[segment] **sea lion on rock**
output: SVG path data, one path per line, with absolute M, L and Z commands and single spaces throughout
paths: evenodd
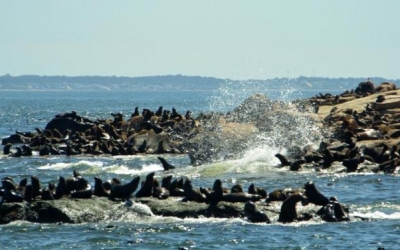
M 109 197 L 109 192 L 106 191 L 103 185 L 103 181 L 99 178 L 98 177 L 94 177 L 94 179 L 95 181 L 93 194 L 100 197 Z
M 16 185 L 12 182 L 13 181 L 8 179 L 4 179 L 3 178 L 2 183 L 3 192 L 2 197 L 3 198 L 2 202 L 23 202 L 24 198 L 24 196 L 20 193 L 18 191 Z
M 282 203 L 282 204 L 279 216 L 278 221 L 284 223 L 290 223 L 296 221 L 309 219 L 307 215 L 307 218 L 299 217 L 296 210 L 296 206 L 297 202 L 301 201 L 303 206 L 308 204 L 306 198 L 304 197 L 299 193 L 295 193 L 291 195 Z
M 173 169 L 176 167 L 167 162 L 164 158 L 160 157 L 157 157 L 160 161 L 161 162 L 164 169 L 164 170 L 168 171 L 167 170 Z
M 131 197 L 137 188 L 140 180 L 140 176 L 136 176 L 128 183 L 121 185 L 123 184 L 115 184 L 111 187 L 109 199 L 111 200 L 115 200 L 115 198 L 118 198 L 123 200 L 124 201 L 130 200 Z
M 155 173 L 153 172 L 147 175 L 145 180 L 142 184 L 141 188 L 139 190 L 136 194 L 135 196 L 138 198 L 143 197 L 148 197 L 152 196 L 153 189 L 154 177 Z
M 153 191 L 152 196 L 159 199 L 167 199 L 170 195 L 170 193 L 168 189 L 159 185 L 159 183 L 155 178 L 153 181 Z
M 270 219 L 268 217 L 265 213 L 258 211 L 258 210 L 255 203 L 251 201 L 248 201 L 245 203 L 244 210 L 245 215 L 250 222 L 257 223 L 261 223 L 265 222 L 266 223 L 271 223 Z
M 205 194 L 201 193 L 199 189 L 195 189 L 192 185 L 190 179 L 186 179 L 185 183 L 184 184 L 184 192 L 185 196 L 183 200 L 184 201 L 189 201 L 202 202 L 206 202 L 207 200 L 207 196 L 206 198 Z
M 252 183 L 249 187 L 248 189 L 248 193 L 251 194 L 258 194 L 263 198 L 267 198 L 267 191 L 265 189 L 258 187 L 254 187 L 256 186 Z
M 305 191 L 305 195 L 306 195 L 309 202 L 314 204 L 317 205 L 323 206 L 329 203 L 329 199 L 322 194 L 315 186 L 315 184 L 311 181 L 310 181 L 306 183 L 304 187 Z
M 359 164 L 364 162 L 365 161 L 365 157 L 363 156 L 356 156 L 356 157 L 349 159 L 347 159 L 343 160 L 342 165 L 346 167 L 348 173 L 357 171 L 358 167 Z
M 243 188 L 240 184 L 236 184 L 232 186 L 231 189 L 231 193 L 243 193 Z
M 61 198 L 65 195 L 68 195 L 69 193 L 66 180 L 64 177 L 60 176 L 59 179 L 58 183 L 56 187 L 55 193 L 53 197 L 56 199 L 60 199 Z

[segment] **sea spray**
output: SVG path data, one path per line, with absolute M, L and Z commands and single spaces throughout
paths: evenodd
M 291 101 L 295 98 L 291 95 L 300 96 L 299 91 L 289 85 L 289 81 L 285 82 L 278 86 L 272 86 L 266 81 L 252 81 L 232 82 L 226 81 L 210 100 L 210 110 L 225 110 L 227 113 L 211 113 L 208 117 L 203 116 L 203 132 L 198 142 L 199 148 L 192 158 L 200 159 L 201 163 L 241 158 L 246 154 L 254 155 L 253 150 L 261 148 L 273 155 L 278 152 L 296 155 L 307 146 L 315 148 L 323 138 L 320 126 L 318 126 L 318 120 L 313 118 L 313 107 L 305 100 Z M 270 93 L 275 99 L 269 98 Z

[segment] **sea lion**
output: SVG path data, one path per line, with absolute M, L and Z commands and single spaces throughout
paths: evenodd
M 5 155 L 9 155 L 11 153 L 11 149 L 12 145 L 11 143 L 7 143 L 3 148 L 3 154 Z
M 184 201 L 190 201 L 201 202 L 205 202 L 207 201 L 207 197 L 202 193 L 201 193 L 199 189 L 195 189 L 192 185 L 190 179 L 187 178 L 184 184 L 184 192 L 185 196 L 183 200 Z
M 224 194 L 222 198 L 223 201 L 230 202 L 244 202 L 251 201 L 255 202 L 260 200 L 263 198 L 258 194 L 250 194 L 242 192 L 237 192 L 239 193 L 234 193 Z
M 50 189 L 46 188 L 44 188 L 41 192 L 41 199 L 44 200 L 53 200 L 55 199 L 53 195 L 53 194 Z
M 33 201 L 37 196 L 39 196 L 41 192 L 40 193 L 41 186 L 40 182 L 37 176 L 31 176 L 32 193 L 32 197 Z
M 167 199 L 170 195 L 170 193 L 168 189 L 164 187 L 160 186 L 159 182 L 155 179 L 153 181 L 153 189 L 152 196 L 159 199 Z
M 299 171 L 302 167 L 302 165 L 306 163 L 305 159 L 301 159 L 297 160 L 291 163 L 290 166 L 290 171 Z
M 142 184 L 142 185 L 138 192 L 137 192 L 135 196 L 138 198 L 143 197 L 150 197 L 152 194 L 154 179 L 154 177 L 155 173 L 153 172 L 147 175 L 145 180 Z
M 94 179 L 95 181 L 93 194 L 100 197 L 109 197 L 109 192 L 106 191 L 103 185 L 103 181 L 99 178 L 98 177 L 94 177 Z
M 244 210 L 245 215 L 250 222 L 257 223 L 263 223 L 263 222 L 267 223 L 271 223 L 271 222 L 267 215 L 264 213 L 258 210 L 255 203 L 251 201 L 248 201 L 245 203 Z
M 160 157 L 157 157 L 160 161 L 161 162 L 164 169 L 164 170 L 168 171 L 167 170 L 173 169 L 176 167 L 167 162 L 164 158 Z
M 111 200 L 115 200 L 117 198 L 121 199 L 124 201 L 128 201 L 137 188 L 140 180 L 140 178 L 139 176 L 135 176 L 130 182 L 122 185 L 123 184 L 115 184 L 111 187 L 109 199 Z
M 268 194 L 268 196 L 266 200 L 267 203 L 274 201 L 283 201 L 287 199 L 290 195 L 296 192 L 302 193 L 304 191 L 299 189 L 286 188 L 284 189 L 277 189 Z
M 248 189 L 248 193 L 251 194 L 258 194 L 263 198 L 267 198 L 267 191 L 265 189 L 258 187 L 254 187 L 256 186 L 252 183 L 249 187 Z
M 2 196 L 3 199 L 2 202 L 23 202 L 24 198 L 24 196 L 20 193 L 19 193 L 15 184 L 11 180 L 7 179 L 3 179 L 2 182 L 3 193 Z
M 183 189 L 183 180 L 182 178 L 178 180 L 176 178 L 175 180 L 171 182 L 171 185 L 169 190 L 170 192 L 170 196 L 174 196 L 181 197 L 185 196 L 185 191 Z
M 214 181 L 213 187 L 211 191 L 209 191 L 206 189 L 200 189 L 201 192 L 206 195 L 207 201 L 209 203 L 217 203 L 222 200 L 223 196 L 223 190 L 222 183 L 220 179 L 218 179 Z
M 328 222 L 333 222 L 348 221 L 350 220 L 349 215 L 349 211 L 347 207 L 348 206 L 342 205 L 344 204 L 339 203 L 336 197 L 331 197 L 328 204 L 324 206 L 318 211 L 317 210 L 317 215 L 321 216 L 322 219 Z
M 343 160 L 342 165 L 346 167 L 348 173 L 357 171 L 358 167 L 359 164 L 364 162 L 365 161 L 365 157 L 359 155 L 353 158 L 349 159 L 347 159 Z
M 69 194 L 68 187 L 67 188 L 67 183 L 64 177 L 60 176 L 59 179 L 58 183 L 55 190 L 55 194 L 52 196 L 56 199 L 59 199 L 63 197 L 65 195 Z
M 281 167 L 288 166 L 292 165 L 291 164 L 291 162 L 287 160 L 287 158 L 281 154 L 280 153 L 276 153 L 278 154 L 275 154 L 275 158 L 276 156 L 279 160 L 281 164 Z
M 278 220 L 278 222 L 285 223 L 290 223 L 297 220 L 303 220 L 303 218 L 298 216 L 296 209 L 296 206 L 297 202 L 301 201 L 303 206 L 308 204 L 307 203 L 307 199 L 304 197 L 299 193 L 294 193 L 288 197 L 282 204 Z
M 305 195 L 306 195 L 309 202 L 314 204 L 317 205 L 323 206 L 329 203 L 329 199 L 322 194 L 315 186 L 315 184 L 311 181 L 310 181 L 306 183 L 304 187 L 305 191 Z
M 89 183 L 86 179 L 80 176 L 79 175 L 76 181 L 76 189 L 74 190 L 70 193 L 70 197 L 73 198 L 87 199 L 91 198 L 93 192 Z
M 236 184 L 232 186 L 231 189 L 231 193 L 243 193 L 243 188 L 240 184 Z

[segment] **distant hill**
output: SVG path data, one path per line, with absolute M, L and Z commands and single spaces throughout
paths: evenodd
M 300 77 L 291 79 L 283 78 L 278 78 L 263 80 L 249 80 L 243 81 L 224 79 L 209 77 L 174 75 L 134 77 L 100 76 L 49 76 L 27 75 L 17 76 L 5 75 L 0 77 L 0 91 L 13 90 L 73 90 L 77 91 L 112 90 L 140 91 L 147 90 L 174 90 L 178 91 L 193 90 L 215 90 L 227 84 L 240 84 L 240 86 L 251 86 L 255 84 L 260 87 L 264 87 L 272 89 L 277 88 L 288 87 L 305 90 L 320 90 L 327 93 L 331 90 L 347 90 L 356 88 L 360 82 L 366 81 L 366 78 L 335 78 L 313 77 Z M 375 77 L 370 80 L 377 85 L 386 81 L 392 82 L 399 86 L 400 80 L 393 80 Z

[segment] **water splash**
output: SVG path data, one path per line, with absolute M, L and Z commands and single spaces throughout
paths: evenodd
M 221 117 L 229 122 L 233 122 L 237 124 L 253 124 L 258 130 L 255 136 L 249 136 L 238 142 L 234 137 L 224 138 L 217 137 L 204 139 L 207 143 L 212 144 L 212 149 L 220 151 L 213 156 L 219 160 L 237 154 L 240 149 L 243 158 L 260 157 L 263 153 L 275 155 L 275 153 L 289 153 L 294 155 L 302 150 L 307 146 L 315 149 L 319 143 L 323 138 L 323 134 L 317 120 L 312 114 L 313 108 L 308 102 L 299 100 L 303 95 L 300 89 L 295 87 L 296 79 L 284 79 L 278 84 L 276 79 L 273 80 L 268 80 L 226 81 L 219 89 L 209 100 L 210 106 L 210 110 L 227 112 L 225 116 L 221 115 L 216 117 L 216 121 L 211 126 L 218 128 Z M 273 158 L 267 157 L 267 161 L 274 163 Z

